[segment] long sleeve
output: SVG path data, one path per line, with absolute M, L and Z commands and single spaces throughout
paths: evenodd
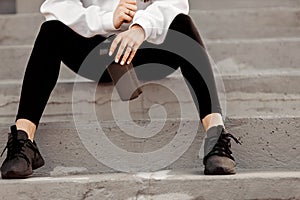
M 135 15 L 131 26 L 135 24 L 139 24 L 145 30 L 146 36 L 147 41 L 155 44 L 159 44 L 163 42 L 166 36 L 169 27 L 176 16 L 181 13 L 188 14 L 189 10 L 189 5 L 188 0 L 152 0 L 152 4 L 143 10 L 138 10 Z
M 85 37 L 91 37 L 98 34 L 103 35 L 109 35 L 116 30 L 113 24 L 113 8 L 111 8 L 111 11 L 101 9 L 101 7 L 97 5 L 91 5 L 85 8 L 80 0 L 46 0 L 42 5 L 40 9 L 41 13 L 45 16 L 46 20 L 58 20 L 62 22 L 71 28 L 76 32 Z

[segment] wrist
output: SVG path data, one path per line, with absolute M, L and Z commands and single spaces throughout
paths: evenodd
M 132 30 L 136 30 L 140 31 L 143 35 L 144 40 L 146 36 L 146 34 L 144 28 L 140 25 L 138 24 L 134 24 L 129 28 Z

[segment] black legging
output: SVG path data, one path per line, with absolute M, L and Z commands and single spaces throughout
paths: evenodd
M 71 70 L 77 73 L 82 63 L 92 50 L 101 43 L 107 39 L 99 35 L 90 38 L 86 38 L 81 36 L 59 21 L 54 20 L 43 23 L 33 48 L 26 70 L 23 82 L 17 119 L 27 119 L 38 125 L 50 95 L 57 82 L 61 61 L 67 65 Z M 165 50 L 158 50 L 160 45 L 155 45 L 144 42 L 156 48 L 142 48 L 138 50 L 133 62 L 134 66 L 150 63 L 159 63 L 169 66 L 175 70 L 180 66 L 184 78 L 188 81 L 194 92 L 193 98 L 199 112 L 201 120 L 210 113 L 221 113 L 221 110 L 211 64 L 205 51 L 199 53 L 201 59 L 201 68 L 203 72 L 200 74 L 194 66 L 183 58 Z M 180 13 L 172 22 L 170 29 L 177 31 L 186 35 L 193 39 L 203 47 L 204 45 L 197 30 L 189 16 Z M 145 77 L 143 73 L 138 73 L 139 79 L 160 79 L 173 72 L 169 70 L 160 71 L 160 68 L 154 68 L 154 73 L 144 73 L 148 75 Z M 105 72 L 100 81 L 105 82 L 111 81 L 107 72 Z M 168 42 L 176 42 L 168 34 L 163 45 Z M 184 51 L 192 51 L 183 45 Z M 94 79 L 85 73 L 85 77 Z M 205 80 L 201 77 L 205 77 Z

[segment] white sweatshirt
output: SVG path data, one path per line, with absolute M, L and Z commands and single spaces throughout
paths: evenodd
M 188 0 L 149 0 L 148 2 L 144 2 L 144 0 L 137 0 L 138 11 L 136 13 L 131 24 L 123 24 L 120 29 L 115 29 L 113 22 L 113 14 L 120 0 L 46 0 L 42 5 L 40 11 L 45 17 L 47 21 L 52 20 L 59 20 L 79 34 L 85 37 L 91 37 L 98 34 L 106 37 L 128 29 L 130 25 L 138 24 L 145 30 L 147 42 L 158 44 L 163 42 L 167 33 L 169 27 L 175 17 L 181 13 L 188 14 L 189 8 Z

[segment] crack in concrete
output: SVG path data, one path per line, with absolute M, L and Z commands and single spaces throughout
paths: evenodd
M 20 102 L 16 100 L 17 101 L 12 101 L 5 103 L 1 105 L 0 104 L 0 108 L 2 108 L 8 106 L 12 104 L 17 104 Z
M 297 200 L 297 198 L 293 197 L 291 198 L 272 198 L 264 199 L 266 198 L 262 199 L 258 198 L 252 199 L 246 199 L 249 200 Z
M 81 200 L 85 200 L 89 198 L 90 197 L 92 197 L 94 192 L 97 191 L 104 191 L 105 189 L 105 187 L 97 187 L 95 188 L 90 188 L 84 193 L 82 198 L 81 199 Z
M 283 98 L 273 99 L 260 99 L 256 97 L 257 98 L 250 98 L 246 99 L 238 98 L 228 98 L 228 100 L 233 101 L 250 102 L 248 101 L 268 102 L 276 102 L 281 101 L 288 102 L 286 101 L 296 102 L 300 100 L 300 98 L 287 99 Z

